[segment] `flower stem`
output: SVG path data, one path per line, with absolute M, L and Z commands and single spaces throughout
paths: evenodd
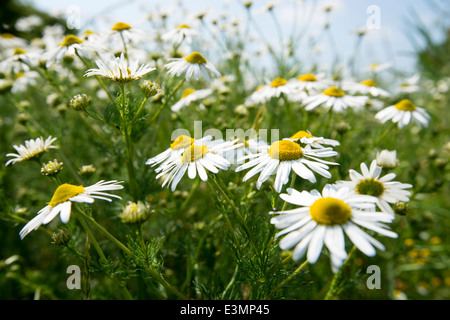
M 161 106 L 156 112 L 153 116 L 150 121 L 150 124 L 154 122 L 161 112 L 166 106 L 173 96 L 184 83 L 185 82 L 185 78 L 183 78 L 174 89 Z
M 353 247 L 349 253 L 346 260 L 344 262 L 338 272 L 334 275 L 329 288 L 325 296 L 324 300 L 329 300 L 336 296 L 336 288 L 338 283 L 338 279 L 339 279 L 342 273 L 343 268 L 346 266 L 356 252 L 356 246 L 353 246 Z

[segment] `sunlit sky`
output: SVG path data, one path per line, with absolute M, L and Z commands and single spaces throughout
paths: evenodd
M 271 1 L 254 0 L 251 9 L 256 22 L 268 39 L 279 40 L 274 21 L 268 12 L 263 10 L 268 3 L 276 4 L 273 11 L 280 23 L 285 41 L 289 35 L 295 22 L 300 28 L 306 25 L 309 17 L 313 16 L 308 31 L 310 36 L 319 35 L 325 23 L 323 8 L 330 5 L 334 7 L 329 20 L 332 37 L 326 36 L 319 40 L 320 55 L 324 64 L 331 63 L 337 55 L 342 62 L 348 61 L 354 52 L 357 31 L 366 28 L 368 19 L 371 21 L 373 12 L 367 12 L 370 6 L 375 5 L 379 7 L 380 28 L 371 30 L 364 37 L 359 50 L 357 65 L 361 68 L 374 63 L 392 62 L 396 69 L 409 73 L 414 73 L 414 43 L 422 47 L 423 43 L 414 30 L 413 24 L 422 24 L 434 32 L 437 40 L 441 36 L 435 22 L 446 23 L 450 7 L 448 0 L 292 0 Z M 225 14 L 232 19 L 245 19 L 246 13 L 242 4 L 244 0 L 205 1 L 201 0 L 125 0 L 112 1 L 84 0 L 34 0 L 30 2 L 46 12 L 61 14 L 69 19 L 75 12 L 78 16 L 81 30 L 109 27 L 116 22 L 122 21 L 144 29 L 148 26 L 147 15 L 167 12 L 172 19 L 174 26 L 194 17 L 201 12 L 207 12 L 205 19 L 215 19 Z M 299 13 L 294 15 L 293 4 L 298 5 Z M 311 8 L 315 8 L 315 15 L 310 15 Z

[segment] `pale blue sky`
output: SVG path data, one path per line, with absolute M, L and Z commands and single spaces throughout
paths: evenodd
M 333 46 L 337 49 L 338 56 L 342 62 L 349 61 L 355 46 L 355 32 L 366 27 L 367 21 L 372 15 L 366 11 L 372 4 L 380 8 L 380 29 L 371 30 L 363 39 L 358 56 L 357 65 L 361 68 L 373 63 L 393 62 L 396 69 L 412 74 L 414 70 L 413 44 L 408 38 L 419 39 L 411 26 L 411 22 L 424 24 L 431 30 L 436 31 L 435 37 L 440 36 L 435 25 L 435 21 L 447 22 L 450 9 L 450 1 L 446 0 L 300 0 L 276 0 L 272 1 L 254 0 L 252 8 L 256 21 L 267 37 L 275 41 L 279 40 L 272 17 L 266 12 L 260 13 L 267 3 L 280 3 L 273 9 L 280 22 L 285 40 L 290 32 L 293 21 L 303 26 L 308 19 L 312 4 L 316 3 L 314 18 L 308 30 L 311 36 L 319 36 L 325 21 L 322 12 L 324 6 L 331 5 L 335 7 L 330 19 L 331 41 L 329 36 L 323 37 L 318 45 L 321 50 L 319 57 L 324 64 L 331 63 L 335 56 Z M 176 19 L 186 18 L 183 8 L 194 15 L 203 11 L 208 12 L 206 18 L 219 17 L 223 13 L 230 17 L 245 18 L 245 11 L 241 4 L 245 0 L 191 0 L 187 1 L 173 0 L 124 0 L 110 1 L 88 0 L 33 0 L 36 6 L 50 12 L 59 12 L 66 16 L 71 14 L 75 10 L 79 10 L 82 30 L 98 28 L 105 26 L 110 27 L 111 23 L 121 21 L 136 25 L 140 23 L 144 29 L 147 25 L 145 20 L 148 13 L 167 12 Z M 300 14 L 294 17 L 292 7 L 293 2 L 299 3 Z

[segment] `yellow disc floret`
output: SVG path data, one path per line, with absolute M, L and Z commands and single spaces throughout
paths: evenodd
M 352 211 L 349 205 L 342 200 L 330 197 L 326 197 L 324 198 L 320 198 L 313 203 L 310 207 L 310 215 L 313 220 L 319 224 L 324 225 L 342 225 L 346 223 L 351 217 Z
M 190 145 L 182 155 L 181 157 L 181 161 L 185 164 L 196 161 L 202 158 L 203 156 L 209 152 L 207 146 L 195 145 Z
M 372 87 L 377 87 L 377 85 L 373 80 L 369 79 L 362 81 L 361 84 Z
M 172 150 L 177 150 L 188 147 L 194 143 L 195 139 L 188 136 L 183 135 L 179 135 L 170 146 Z
M 317 80 L 316 76 L 312 74 L 311 74 L 307 73 L 309 74 L 304 74 L 297 77 L 298 80 L 305 82 L 316 82 Z
M 395 108 L 402 111 L 412 111 L 416 110 L 416 106 L 409 100 L 408 99 L 404 99 L 402 100 L 396 104 L 395 103 Z
M 305 137 L 307 138 L 311 138 L 315 137 L 308 132 L 306 131 L 298 131 L 298 132 L 294 134 L 294 135 L 289 138 L 294 139 L 299 139 L 299 140 Z
M 76 36 L 72 34 L 66 36 L 61 44 L 61 47 L 66 47 L 70 46 L 74 44 L 78 44 L 84 42 L 84 40 L 80 39 Z
M 282 78 L 278 77 L 276 78 L 271 82 L 270 86 L 273 87 L 277 87 L 285 85 L 287 82 L 288 81 Z
M 13 51 L 13 56 L 18 55 L 24 54 L 27 52 L 21 48 L 15 48 L 14 53 Z
M 181 96 L 181 98 L 184 98 L 190 95 L 196 91 L 196 90 L 188 88 L 184 90 Z
M 117 31 L 121 31 L 131 29 L 132 27 L 130 25 L 123 22 L 119 22 L 117 23 L 113 26 L 111 30 Z
M 299 144 L 296 143 L 289 140 L 281 140 L 273 143 L 270 147 L 268 152 L 271 158 L 283 161 L 297 160 L 303 157 L 303 153 L 302 149 Z
M 323 92 L 324 95 L 326 95 L 334 97 L 341 97 L 345 95 L 344 91 L 334 86 L 327 89 L 324 91 Z
M 80 185 L 80 186 L 73 185 L 69 184 L 61 184 L 56 190 L 51 200 L 48 204 L 52 207 L 54 207 L 59 204 L 67 201 L 71 198 L 76 196 L 84 192 L 84 187 Z
M 203 64 L 207 63 L 207 60 L 198 52 L 193 52 L 188 56 L 184 58 L 187 62 L 194 64 Z
M 364 195 L 368 195 L 376 197 L 380 197 L 384 192 L 385 188 L 383 184 L 377 180 L 372 178 L 368 179 L 365 179 L 360 181 L 356 186 L 356 192 L 359 194 Z
M 178 29 L 190 29 L 190 26 L 186 25 L 187 24 L 183 24 L 179 26 L 178 25 Z

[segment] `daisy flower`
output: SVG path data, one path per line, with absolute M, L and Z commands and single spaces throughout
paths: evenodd
M 394 105 L 389 106 L 385 108 L 378 112 L 375 116 L 380 122 L 384 123 L 389 120 L 395 123 L 398 123 L 398 128 L 402 128 L 407 125 L 411 122 L 415 122 L 419 127 L 427 127 L 431 117 L 424 108 L 418 107 L 411 102 L 411 101 L 407 99 L 403 99 Z
M 156 179 L 165 176 L 162 186 L 171 186 L 171 190 L 174 191 L 187 170 L 189 179 L 194 179 L 198 175 L 202 181 L 207 181 L 208 177 L 207 171 L 214 173 L 218 173 L 220 168 L 222 170 L 227 170 L 231 164 L 223 155 L 230 150 L 239 147 L 240 145 L 236 144 L 237 140 L 229 141 L 218 140 L 216 141 L 203 141 L 202 143 L 192 144 L 179 156 L 168 162 L 164 163 L 156 170 L 160 172 L 156 177 Z
M 306 255 L 309 264 L 313 264 L 317 261 L 325 244 L 329 252 L 332 270 L 335 274 L 342 265 L 347 256 L 345 245 L 345 234 L 356 247 L 366 255 L 371 257 L 376 255 L 376 249 L 385 250 L 383 244 L 365 232 L 362 227 L 388 237 L 396 238 L 397 234 L 389 230 L 385 223 L 390 223 L 394 220 L 390 214 L 382 212 L 366 211 L 373 208 L 376 198 L 370 196 L 358 195 L 349 192 L 347 188 L 338 189 L 335 185 L 326 184 L 321 193 L 317 190 L 300 192 L 291 188 L 287 188 L 287 194 L 279 195 L 283 200 L 300 207 L 291 210 L 270 212 L 270 213 L 279 215 L 271 219 L 271 223 L 281 230 L 275 237 L 285 236 L 279 243 L 279 247 L 283 250 L 289 250 L 293 249 L 292 258 L 297 261 Z
M 16 74 L 30 70 L 30 65 L 37 65 L 40 55 L 37 51 L 32 52 L 28 52 L 22 48 L 16 47 L 12 52 L 11 56 L 0 62 L 0 72 L 9 74 L 10 73 Z
M 125 44 L 132 43 L 138 43 L 148 38 L 143 30 L 137 29 L 126 23 L 122 22 L 117 22 L 111 29 L 108 35 L 108 39 L 112 40 L 114 43 L 125 42 Z
M 264 141 L 257 138 L 253 138 L 247 139 L 235 137 L 237 138 L 236 144 L 241 145 L 235 149 L 231 150 L 227 153 L 226 158 L 233 164 L 237 164 L 239 165 L 244 163 L 245 161 L 243 158 L 246 156 L 256 154 L 263 151 L 267 148 L 267 143 Z
M 53 64 L 61 61 L 65 55 L 75 56 L 77 53 L 87 58 L 90 58 L 86 50 L 86 46 L 83 40 L 72 34 L 68 34 L 60 44 L 60 46 L 49 51 L 45 55 L 47 59 L 46 66 L 48 67 Z
M 414 75 L 407 79 L 399 85 L 398 90 L 401 93 L 411 93 L 419 91 L 422 88 L 419 86 L 420 76 L 419 74 L 414 74 Z
M 115 57 L 113 54 L 105 56 L 101 59 L 96 60 L 96 63 L 99 69 L 91 69 L 87 70 L 84 76 L 99 76 L 110 79 L 115 82 L 125 83 L 142 78 L 146 74 L 155 70 L 156 69 L 148 64 L 139 66 L 137 59 L 133 61 L 129 64 L 125 58 L 123 51 L 119 57 Z
M 408 202 L 411 192 L 403 189 L 413 188 L 411 184 L 400 183 L 396 181 L 392 181 L 396 176 L 393 172 L 380 177 L 382 171 L 381 167 L 377 165 L 377 160 L 373 160 L 369 169 L 364 162 L 360 164 L 361 174 L 352 169 L 349 172 L 351 181 L 340 181 L 336 182 L 336 186 L 348 188 L 350 193 L 357 195 L 369 195 L 377 198 L 377 204 L 381 210 L 394 216 L 394 212 L 390 205 L 399 202 Z
M 16 162 L 20 162 L 33 159 L 38 159 L 42 154 L 50 149 L 58 147 L 51 145 L 58 138 L 52 138 L 54 137 L 50 136 L 45 140 L 41 137 L 34 140 L 32 139 L 24 141 L 24 145 L 13 145 L 13 148 L 19 153 L 9 153 L 5 155 L 8 157 L 13 157 L 13 159 L 8 160 L 5 165 L 6 167 L 10 164 L 15 164 Z
M 367 67 L 367 71 L 371 72 L 372 73 L 378 73 L 382 71 L 386 70 L 392 67 L 394 65 L 390 62 L 385 62 L 387 63 L 380 63 L 382 64 L 376 63 L 374 63 L 370 65 Z
M 184 90 L 179 101 L 172 106 L 171 109 L 173 112 L 177 112 L 189 105 L 193 102 L 198 100 L 203 99 L 210 95 L 213 91 L 212 89 L 208 89 L 196 90 L 189 88 Z
M 270 84 L 266 84 L 257 88 L 248 99 L 251 101 L 256 101 L 259 103 L 263 103 L 268 101 L 273 98 L 279 98 L 282 93 L 287 97 L 294 93 L 295 89 L 290 82 L 283 78 L 278 77 L 272 80 Z
M 337 146 L 341 144 L 336 140 L 323 138 L 324 137 L 316 137 L 312 135 L 309 131 L 299 131 L 294 134 L 294 135 L 290 137 L 291 138 L 289 139 L 301 141 L 300 142 L 315 148 L 324 148 L 324 146 L 322 145 Z
M 305 91 L 308 93 L 314 92 L 321 91 L 325 90 L 330 85 L 330 81 L 324 78 L 323 75 L 317 75 L 309 73 L 305 73 L 307 74 L 302 74 L 298 76 L 297 77 L 293 82 L 297 89 L 301 91 Z
M 220 77 L 220 72 L 209 62 L 205 58 L 205 57 L 198 52 L 194 52 L 189 55 L 183 58 L 173 58 L 168 60 L 171 61 L 164 65 L 168 70 L 168 74 L 179 76 L 183 75 L 187 81 L 193 76 L 197 81 L 202 73 L 206 81 L 210 82 L 210 75 L 217 77 Z
M 198 32 L 189 26 L 185 24 L 183 24 L 174 29 L 170 31 L 169 31 L 161 36 L 161 38 L 163 41 L 171 43 L 176 46 L 180 44 L 184 41 L 185 41 L 190 44 L 191 44 L 194 38 L 198 37 Z
M 188 147 L 195 143 L 200 144 L 204 142 L 212 139 L 212 136 L 206 136 L 202 138 L 198 139 L 191 138 L 190 136 L 183 135 L 179 135 L 167 149 L 161 153 L 153 157 L 148 159 L 145 163 L 146 165 L 155 166 L 159 164 L 163 164 L 163 166 L 168 163 L 174 160 L 179 158 L 185 151 Z
M 107 197 L 111 197 L 121 199 L 121 197 L 103 192 L 106 191 L 119 190 L 124 188 L 118 181 L 114 180 L 110 181 L 104 181 L 102 180 L 93 185 L 86 187 L 69 184 L 61 184 L 56 190 L 47 206 L 41 209 L 34 218 L 27 223 L 19 233 L 22 240 L 29 232 L 38 229 L 40 225 L 49 223 L 59 214 L 62 223 L 67 224 L 70 218 L 72 202 L 87 203 L 93 203 L 95 199 L 100 199 L 108 201 L 112 201 Z
M 305 105 L 305 110 L 310 111 L 321 105 L 327 109 L 331 109 L 335 112 L 340 113 L 345 111 L 348 107 L 352 107 L 358 109 L 365 105 L 368 97 L 364 96 L 354 96 L 346 94 L 344 91 L 334 86 L 332 86 L 321 93 L 308 96 L 302 101 Z
M 374 97 L 382 96 L 380 97 L 386 97 L 390 96 L 390 93 L 383 89 L 379 87 L 378 86 L 372 79 L 367 79 L 363 81 L 358 83 L 351 82 L 347 82 L 343 84 L 343 87 L 344 91 L 348 91 L 352 94 L 358 93 L 361 94 L 366 95 L 370 94 Z
M 289 181 L 290 174 L 292 169 L 300 177 L 308 180 L 312 183 L 316 183 L 316 178 L 313 171 L 327 178 L 331 178 L 331 174 L 327 171 L 328 167 L 327 164 L 334 165 L 338 164 L 326 161 L 318 158 L 334 156 L 338 154 L 330 148 L 314 149 L 308 146 L 303 148 L 297 143 L 289 139 L 284 139 L 275 142 L 265 148 L 259 153 L 242 158 L 251 160 L 235 169 L 238 172 L 253 167 L 243 178 L 244 182 L 256 174 L 260 173 L 257 183 L 258 190 L 261 186 L 271 175 L 276 174 L 274 185 L 275 191 L 279 193 L 284 185 Z

